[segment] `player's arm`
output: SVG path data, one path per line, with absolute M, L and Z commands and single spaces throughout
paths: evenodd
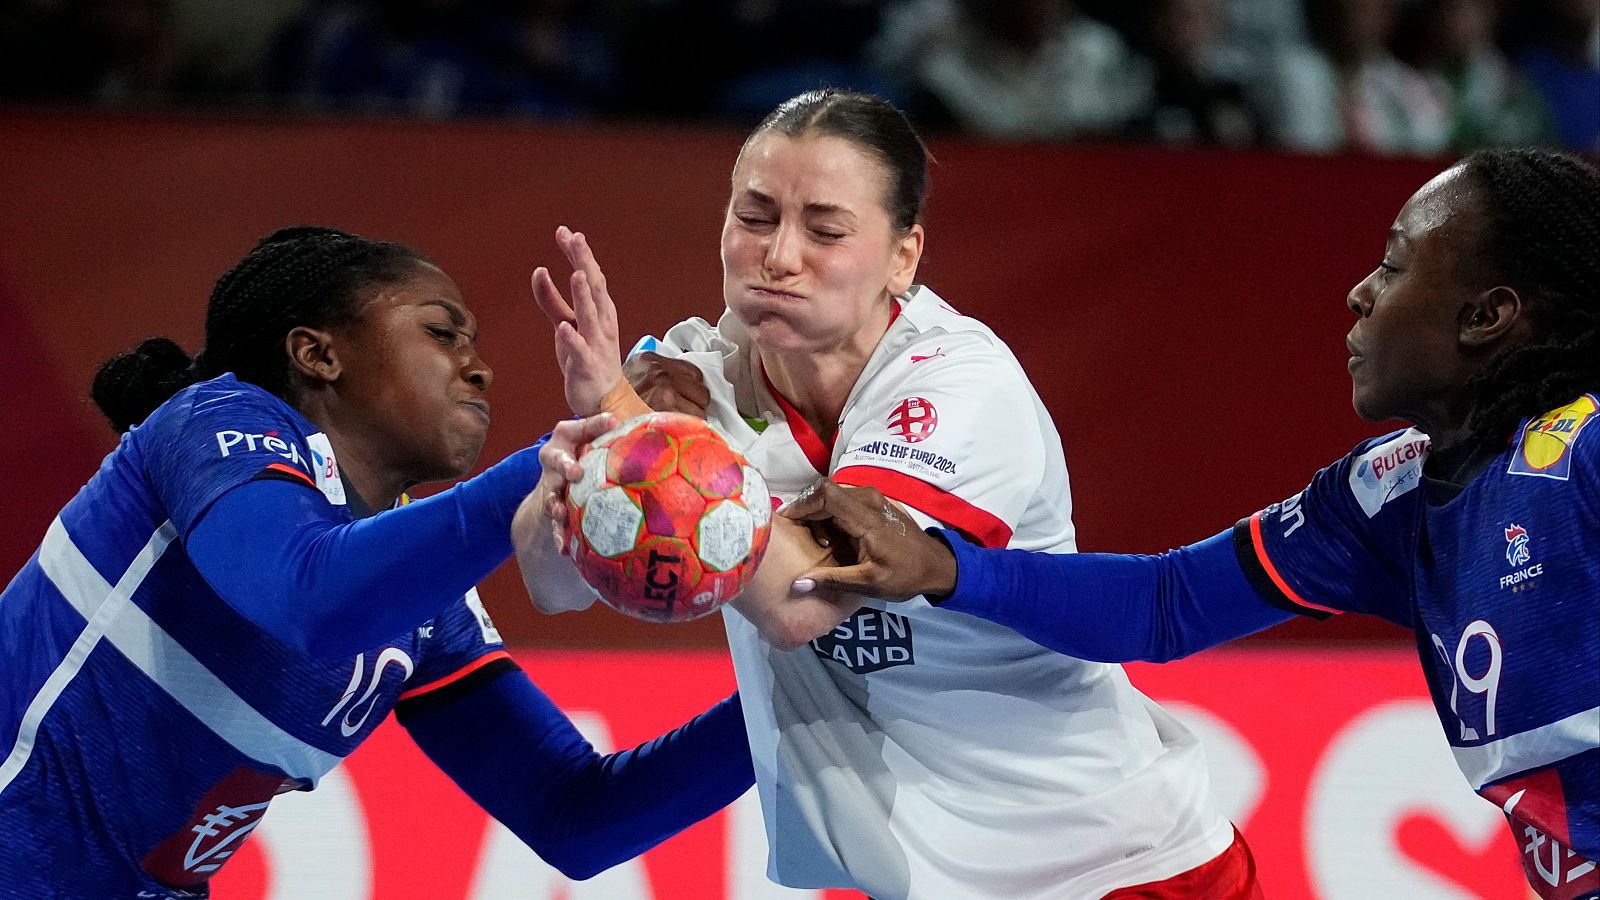
M 753 770 L 737 693 L 677 729 L 628 751 L 599 755 L 554 703 L 510 661 L 502 659 L 434 691 L 403 697 L 397 708 L 398 718 L 424 752 L 472 798 L 544 859 L 571 878 L 584 879 L 633 857 L 727 805 L 751 787 Z
M 1172 660 L 1285 621 L 1292 616 L 1262 599 L 1252 588 L 1236 552 L 1232 529 L 1202 542 L 1157 555 L 1054 554 L 973 546 L 953 530 L 908 528 L 902 512 L 873 488 L 848 488 L 827 481 L 783 511 L 780 516 L 808 522 L 827 522 L 849 539 L 858 562 L 851 566 L 817 568 L 804 573 L 797 590 L 845 590 L 896 601 L 924 594 L 941 606 L 1005 625 L 1041 645 L 1078 658 L 1111 662 Z
M 229 605 L 290 648 L 321 658 L 339 658 L 362 652 L 429 620 L 485 577 L 511 554 L 510 526 L 515 509 L 540 477 L 540 442 L 439 495 L 348 523 L 306 477 L 262 478 L 242 483 L 219 496 L 188 531 L 185 548 L 199 572 Z M 560 446 L 575 445 L 601 433 L 610 422 L 594 419 L 559 424 L 553 440 Z
M 794 650 L 826 634 L 863 606 L 866 598 L 860 595 L 822 590 L 796 592 L 793 588 L 794 581 L 805 572 L 831 561 L 830 549 L 820 545 L 808 530 L 791 520 L 775 515 L 766 553 L 752 579 L 731 605 L 755 626 L 765 641 L 782 650 Z

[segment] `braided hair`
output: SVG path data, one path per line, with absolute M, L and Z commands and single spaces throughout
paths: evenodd
M 1502 441 L 1523 418 L 1547 411 L 1587 391 L 1600 390 L 1600 170 L 1568 155 L 1545 150 L 1501 149 L 1475 152 L 1462 163 L 1485 215 L 1478 263 L 1487 267 L 1491 276 L 1529 299 L 1535 337 L 1528 343 L 1499 353 L 1469 386 L 1479 398 L 1468 422 L 1476 438 Z
M 428 261 L 415 250 L 397 243 L 375 241 L 332 228 L 299 225 L 270 233 L 215 283 L 207 308 L 204 350 L 191 359 L 179 345 L 165 337 L 149 338 L 133 350 L 111 357 L 98 368 L 91 390 L 92 398 L 114 429 L 122 433 L 143 420 L 182 388 L 227 372 L 293 403 L 294 383 L 283 339 L 294 327 L 337 328 L 357 318 L 368 286 L 400 279 L 407 263 Z

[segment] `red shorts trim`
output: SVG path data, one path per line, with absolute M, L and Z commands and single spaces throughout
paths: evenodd
M 1235 827 L 1233 844 L 1207 863 L 1168 879 L 1116 890 L 1106 895 L 1102 900 L 1266 900 L 1258 881 L 1254 859 L 1242 835 Z

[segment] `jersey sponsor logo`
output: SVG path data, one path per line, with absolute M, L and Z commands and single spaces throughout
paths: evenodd
M 1566 481 L 1570 475 L 1572 457 L 1571 448 L 1582 430 L 1600 409 L 1593 397 L 1585 395 L 1572 403 L 1547 413 L 1531 421 L 1524 429 L 1519 440 L 1519 445 L 1507 469 L 1508 474 L 1543 477 Z
M 1526 529 L 1516 523 L 1512 523 L 1502 530 L 1506 541 L 1505 556 L 1509 564 L 1516 570 L 1499 578 L 1499 586 L 1502 590 L 1511 586 L 1514 592 L 1522 590 L 1524 583 L 1543 574 L 1542 562 L 1528 565 L 1531 559 L 1531 552 L 1529 548 L 1530 536 Z
M 470 588 L 464 597 L 465 604 L 473 614 L 485 643 L 503 643 L 503 640 L 482 602 L 476 588 Z
M 893 667 L 915 664 L 911 621 L 906 616 L 865 607 L 846 619 L 828 633 L 811 641 L 810 646 L 817 655 L 841 665 L 857 674 L 866 674 Z
M 1544 768 L 1480 790 L 1485 798 L 1501 806 L 1520 851 L 1525 876 L 1537 895 L 1544 900 L 1571 900 L 1594 896 L 1593 892 L 1600 890 L 1600 874 L 1595 863 L 1567 846 L 1569 812 L 1559 776 L 1554 769 Z
M 936 409 L 928 400 L 918 397 L 912 397 L 901 400 L 891 411 L 886 422 L 891 432 L 907 443 L 918 443 L 930 437 L 937 428 L 938 418 Z
M 1414 429 L 1409 430 L 1366 451 L 1352 461 L 1348 481 L 1352 494 L 1368 518 L 1375 516 L 1386 503 L 1415 489 L 1421 482 L 1422 467 L 1431 444 L 1430 439 Z
M 334 505 L 346 505 L 347 499 L 334 452 L 330 442 L 326 435 L 320 432 L 310 435 L 307 440 L 315 465 L 314 474 L 316 485 Z
M 185 826 L 157 846 L 141 861 L 145 870 L 164 884 L 177 887 L 189 887 L 205 883 L 238 849 L 244 840 L 259 824 L 272 798 L 290 786 L 282 775 L 262 772 L 240 767 L 225 777 L 201 798 Z
M 944 358 L 947 357 L 941 347 L 937 347 L 931 354 L 924 355 L 912 354 L 910 357 L 910 363 L 915 364 L 936 358 Z
M 226 459 L 236 452 L 265 452 L 273 454 L 294 464 L 307 471 L 312 469 L 298 445 L 281 437 L 276 430 L 263 433 L 250 433 L 234 430 L 224 430 L 214 433 L 221 457 Z

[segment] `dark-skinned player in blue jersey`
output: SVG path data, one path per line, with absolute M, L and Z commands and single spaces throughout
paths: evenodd
M 439 495 L 407 504 L 403 491 L 418 483 L 459 478 L 473 467 L 488 431 L 491 371 L 476 351 L 477 324 L 450 277 L 412 249 L 324 228 L 300 227 L 270 234 L 217 282 L 208 305 L 205 348 L 193 361 L 171 341 L 155 338 L 105 363 L 94 381 L 94 398 L 123 440 L 50 526 L 39 549 L 0 596 L 0 897 L 188 898 L 209 896 L 209 878 L 238 850 L 279 792 L 311 789 L 393 711 L 424 752 L 482 806 L 555 867 L 580 879 L 636 855 L 735 799 L 754 782 L 740 705 L 733 696 L 667 736 L 628 751 L 601 756 L 509 657 L 472 587 L 511 554 L 514 516 L 541 477 L 561 478 L 563 461 L 611 424 L 606 417 L 561 423 L 551 436 Z
M 1367 420 L 1407 420 L 1413 428 L 1367 441 L 1316 476 L 1305 490 L 1204 541 L 1156 556 L 1101 554 L 1058 555 L 977 548 L 954 532 L 924 533 L 874 491 L 823 483 L 787 510 L 853 545 L 856 564 L 806 572 L 796 590 L 842 590 L 896 600 L 924 594 L 947 607 L 1001 623 L 1054 650 L 1097 661 L 1172 660 L 1301 615 L 1319 618 L 1344 611 L 1377 615 L 1411 629 L 1444 734 L 1469 785 L 1506 814 L 1533 890 L 1547 900 L 1600 898 L 1600 586 L 1600 230 L 1600 173 L 1584 162 L 1546 151 L 1495 150 L 1476 153 L 1426 184 L 1404 205 L 1392 227 L 1381 263 L 1347 297 L 1357 320 L 1348 337 L 1354 409 Z

